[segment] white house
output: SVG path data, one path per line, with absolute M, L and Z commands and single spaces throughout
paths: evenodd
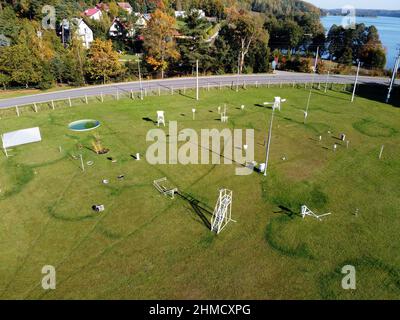
M 135 31 L 133 27 L 123 22 L 122 22 L 117 18 L 115 18 L 109 30 L 109 35 L 112 37 L 116 37 L 121 36 L 125 33 L 124 32 L 126 33 L 126 37 L 130 37 L 130 38 L 134 37 L 135 33 Z
M 186 11 L 175 11 L 174 14 L 175 14 L 175 18 L 185 18 L 186 16 Z
M 146 28 L 147 26 L 148 21 L 150 20 L 151 16 L 150 14 L 144 14 L 137 12 L 135 12 L 134 15 L 135 16 L 137 17 L 137 21 L 135 22 L 135 26 L 138 28 Z
M 96 7 L 94 8 L 90 8 L 84 11 L 84 15 L 89 18 L 97 21 L 101 20 L 102 16 L 102 11 Z
M 87 49 L 90 48 L 91 43 L 94 41 L 93 31 L 90 28 L 90 27 L 81 19 L 76 18 L 72 20 L 74 25 L 75 32 L 76 34 L 82 41 L 83 46 Z
M 201 19 L 205 18 L 205 12 L 203 10 L 199 9 L 193 9 L 189 12 L 193 13 L 197 12 L 199 16 L 199 19 Z M 187 15 L 186 11 L 175 11 L 175 13 L 174 13 L 176 18 L 186 18 L 187 16 Z

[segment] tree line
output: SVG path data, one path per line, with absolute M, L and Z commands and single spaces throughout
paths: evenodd
M 109 9 L 99 22 L 83 18 L 95 34 L 95 40 L 87 50 L 73 32 L 67 44 L 61 36 L 59 27 L 63 19 L 77 18 L 83 10 L 98 3 L 90 0 L 78 2 L 67 0 L 0 0 L 0 35 L 9 39 L 10 45 L 0 46 L 0 85 L 6 88 L 10 86 L 38 87 L 45 90 L 56 83 L 75 85 L 137 79 L 139 64 L 144 77 L 180 76 L 193 74 L 196 60 L 199 60 L 200 72 L 204 74 L 245 73 L 269 72 L 272 61 L 278 61 L 280 68 L 307 72 L 311 71 L 312 60 L 317 50 L 331 60 L 346 65 L 352 65 L 360 61 L 367 68 L 383 68 L 386 63 L 386 56 L 376 28 L 358 24 L 355 29 L 345 29 L 340 26 L 333 26 L 326 37 L 320 21 L 320 10 L 304 1 L 288 0 L 136 0 L 129 1 L 135 11 L 152 14 L 145 28 L 137 30 L 133 36 L 110 37 L 108 30 L 113 20 L 118 17 L 127 24 L 134 25 L 137 17 L 129 15 L 114 2 L 109 2 Z M 43 5 L 51 4 L 56 8 L 56 30 L 44 30 L 41 26 Z M 135 54 L 136 58 L 123 61 L 119 52 Z M 174 10 L 184 10 L 188 14 L 183 18 L 175 18 Z M 197 9 L 203 10 L 210 19 L 201 18 Z M 317 71 L 323 72 L 324 66 L 320 61 Z

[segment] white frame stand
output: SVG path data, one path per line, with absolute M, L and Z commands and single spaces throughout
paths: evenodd
M 306 205 L 302 205 L 301 208 L 301 214 L 303 218 L 303 220 L 306 216 L 310 216 L 315 218 L 319 220 L 320 221 L 322 221 L 322 218 L 326 216 L 331 215 L 331 213 L 321 214 L 323 215 L 318 215 L 311 211 Z
M 164 111 L 157 111 L 157 126 L 160 126 L 160 124 L 163 124 L 165 128 L 165 120 Z
M 153 184 L 158 191 L 162 194 L 166 196 L 170 196 L 173 200 L 174 198 L 175 193 L 178 193 L 178 188 L 172 188 L 167 186 L 167 179 L 165 176 L 164 178 L 158 179 L 153 181 Z
M 281 110 L 281 103 L 286 102 L 286 99 L 282 99 L 281 97 L 275 97 L 274 100 L 274 102 L 264 102 L 264 105 L 272 105 L 272 108 L 273 110 L 278 109 L 280 112 Z
M 219 234 L 225 227 L 230 221 L 237 222 L 231 218 L 232 200 L 233 191 L 226 189 L 221 189 L 219 195 L 213 214 L 211 221 L 211 231 Z

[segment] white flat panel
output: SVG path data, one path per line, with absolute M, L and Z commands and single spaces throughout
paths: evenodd
M 38 142 L 42 141 L 40 131 L 38 127 L 34 127 L 36 128 L 32 128 L 26 129 L 10 132 L 3 134 L 2 138 L 3 142 L 3 148 L 8 148 L 16 146 L 31 143 Z

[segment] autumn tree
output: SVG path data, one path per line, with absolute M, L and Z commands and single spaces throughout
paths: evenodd
M 104 84 L 110 78 L 120 75 L 124 71 L 123 67 L 119 61 L 119 54 L 113 50 L 112 44 L 111 40 L 105 41 L 98 39 L 96 39 L 91 45 L 90 49 L 89 49 L 87 65 L 86 69 L 90 77 L 95 80 L 102 79 Z
M 263 27 L 263 19 L 257 15 L 256 15 L 244 10 L 238 10 L 235 8 L 231 8 L 227 10 L 228 15 L 225 33 L 225 36 L 231 44 L 232 47 L 239 48 L 239 69 L 241 74 L 244 66 L 245 59 L 249 52 L 255 45 L 256 43 L 260 44 L 267 45 L 269 39 L 269 35 Z
M 175 26 L 176 24 L 176 19 L 157 8 L 152 15 L 147 27 L 144 32 L 144 45 L 147 63 L 151 65 L 154 71 L 161 71 L 161 77 L 164 78 L 164 73 L 168 66 L 168 60 L 177 60 L 180 55 L 176 48 L 176 43 L 174 37 L 177 33 Z
M 40 80 L 42 67 L 40 61 L 34 56 L 32 54 L 29 48 L 23 43 L 21 43 L 8 47 L 2 49 L 2 53 L 0 57 L 0 72 L 8 76 L 9 80 L 20 85 L 24 85 L 27 89 L 30 84 L 37 84 Z

